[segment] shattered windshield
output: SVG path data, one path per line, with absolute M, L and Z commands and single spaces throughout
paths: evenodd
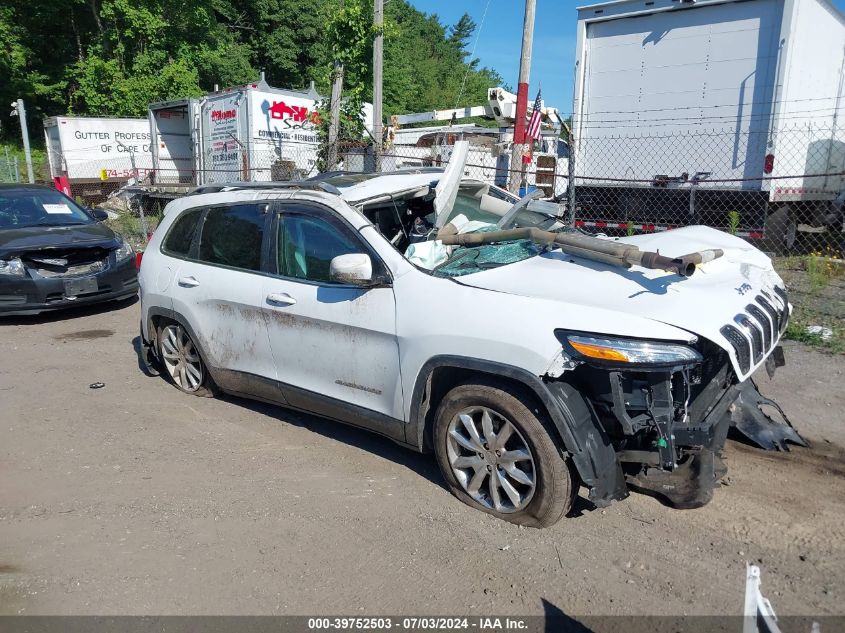
M 475 247 L 457 247 L 446 261 L 432 270 L 433 275 L 443 277 L 456 277 L 490 269 L 524 260 L 542 253 L 547 248 L 529 240 L 521 239 L 497 244 L 487 244 Z
M 417 240 L 412 236 L 411 243 L 405 251 L 406 258 L 414 264 L 439 276 L 452 277 L 464 275 L 520 261 L 541 253 L 545 249 L 528 240 L 519 240 L 473 247 L 445 246 L 436 236 L 451 233 L 468 233 L 517 228 L 539 228 L 545 230 L 556 230 L 563 227 L 559 215 L 561 210 L 558 204 L 538 200 L 538 193 L 519 200 L 505 191 L 488 185 L 463 183 L 457 194 L 453 207 L 449 210 L 447 218 L 439 230 L 426 223 L 426 230 L 419 232 Z
M 559 204 L 539 199 L 543 193 L 535 192 L 521 200 L 505 190 L 490 184 L 465 178 L 460 181 L 456 191 L 446 195 L 447 207 L 439 209 L 436 203 L 438 180 L 430 180 L 423 186 L 406 186 L 406 190 L 391 195 L 383 194 L 366 201 L 359 207 L 371 223 L 415 266 L 439 276 L 458 276 L 526 259 L 541 252 L 540 248 L 526 240 L 485 245 L 478 247 L 446 246 L 438 239 L 438 235 L 469 233 L 516 228 L 537 228 L 548 231 L 560 230 L 565 226 L 561 219 L 562 208 Z

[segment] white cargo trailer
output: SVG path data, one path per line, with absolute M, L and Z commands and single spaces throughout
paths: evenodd
M 318 121 L 317 109 L 322 98 L 312 86 L 306 92 L 271 88 L 263 78 L 257 82 L 213 92 L 204 97 L 150 104 L 149 125 L 153 138 L 153 182 L 162 185 L 200 185 L 218 182 L 286 180 L 303 178 L 316 174 L 319 143 L 316 129 Z M 372 107 L 365 105 L 365 125 L 371 129 Z
M 150 130 L 146 119 L 54 116 L 44 120 L 45 142 L 51 174 L 57 187 L 69 193 L 93 198 L 105 195 L 134 176 L 133 162 L 140 178 L 152 168 L 152 156 L 150 144 Z
M 154 183 L 183 184 L 190 185 L 196 183 L 200 165 L 199 142 L 200 99 L 190 98 L 157 103 L 148 106 L 148 126 L 151 136 L 153 170 L 147 180 Z
M 155 183 L 202 185 L 217 182 L 283 179 L 315 173 L 317 157 L 316 108 L 321 96 L 312 88 L 306 92 L 282 90 L 270 87 L 263 81 L 217 91 L 203 97 L 151 104 L 149 108 L 149 126 L 155 141 L 153 155 Z
M 576 183 L 575 201 L 581 217 L 599 226 L 625 221 L 649 226 L 707 221 L 725 227 L 729 212 L 739 212 L 745 234 L 765 238 L 774 249 L 791 246 L 797 224 L 842 226 L 841 205 L 834 202 L 845 187 L 845 138 L 841 121 L 845 56 L 845 18 L 825 0 L 622 0 L 578 8 L 573 126 Z

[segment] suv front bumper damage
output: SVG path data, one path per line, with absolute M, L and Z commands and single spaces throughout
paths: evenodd
M 730 416 L 732 425 L 747 438 L 766 450 L 774 450 L 789 451 L 787 442 L 806 447 L 810 445 L 796 430 L 780 406 L 772 400 L 761 395 L 752 379 L 749 379 L 738 385 L 739 391 L 738 396 L 731 408 Z M 763 411 L 762 405 L 768 406 L 777 411 L 783 421 L 777 422 Z
M 590 489 L 590 500 L 599 508 L 628 495 L 628 488 L 660 497 L 676 508 L 698 508 L 711 500 L 714 488 L 726 472 L 721 455 L 730 428 L 734 427 L 748 439 L 766 450 L 788 450 L 787 443 L 807 446 L 778 405 L 761 395 L 751 378 L 738 384 L 726 362 L 708 375 L 709 380 L 690 389 L 692 381 L 689 371 L 680 369 L 637 373 L 623 371 L 590 369 L 582 372 L 577 389 L 564 380 L 546 383 L 567 419 L 572 421 L 570 429 L 578 446 L 568 450 L 583 481 Z M 590 410 L 589 422 L 579 411 L 573 391 L 585 397 L 586 408 Z M 780 413 L 782 422 L 775 421 L 763 411 L 762 406 L 769 406 Z

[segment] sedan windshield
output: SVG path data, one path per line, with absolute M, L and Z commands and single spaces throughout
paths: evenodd
M 33 226 L 63 226 L 77 224 L 88 224 L 93 222 L 92 218 L 78 205 L 74 201 L 55 190 L 46 189 L 22 189 L 0 189 L 0 229 L 32 227 Z

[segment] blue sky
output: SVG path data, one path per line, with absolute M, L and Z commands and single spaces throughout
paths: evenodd
M 596 4 L 600 0 L 537 0 L 530 87 L 530 100 L 535 97 L 538 83 L 542 84 L 543 98 L 547 106 L 553 106 L 564 112 L 571 111 L 577 6 Z M 523 0 L 489 0 L 489 7 L 475 52 L 482 65 L 495 68 L 515 91 L 517 85 L 524 7 Z M 427 13 L 436 13 L 444 24 L 453 25 L 464 12 L 469 13 L 479 26 L 488 0 L 408 0 L 418 9 Z M 832 0 L 840 11 L 845 11 L 845 0 Z

